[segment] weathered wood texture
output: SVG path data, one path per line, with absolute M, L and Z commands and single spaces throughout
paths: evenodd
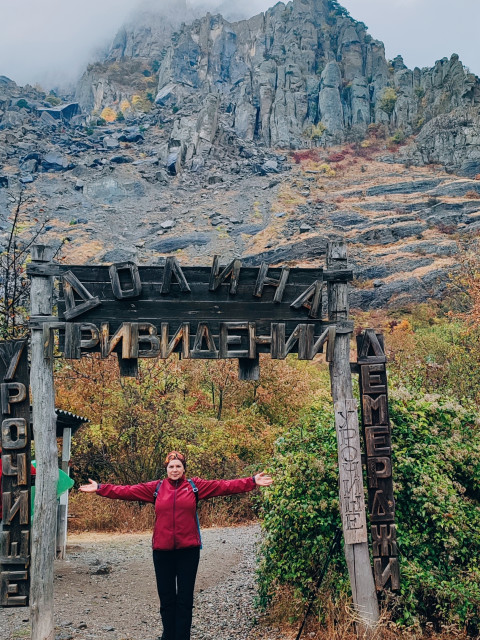
M 32 328 L 31 347 L 31 366 L 32 414 L 37 466 L 35 505 L 35 516 L 32 529 L 31 621 L 32 625 L 32 640 L 54 640 L 53 607 L 53 571 L 55 554 L 56 506 L 56 487 L 58 476 L 58 456 L 56 438 L 56 421 L 54 399 L 53 358 L 44 356 L 44 331 Z M 31 313 L 35 316 L 52 316 L 53 278 L 46 276 L 31 276 Z M 48 261 L 52 256 L 45 252 L 37 257 Z M 52 353 L 47 348 L 47 356 Z
M 145 357 L 166 357 L 176 351 L 183 358 L 236 358 L 244 361 L 239 366 L 240 376 L 250 379 L 259 373 L 258 364 L 246 364 L 246 358 L 256 362 L 260 353 L 270 353 L 272 358 L 283 359 L 290 353 L 297 353 L 300 359 L 311 359 L 328 344 L 328 358 L 333 354 L 333 333 L 326 330 L 332 326 L 332 318 L 322 317 L 322 310 L 326 308 L 326 283 L 346 282 L 352 278 L 352 272 L 345 268 L 335 270 L 274 268 L 264 263 L 258 268 L 244 267 L 237 258 L 222 268 L 216 255 L 211 268 L 182 267 L 175 258 L 168 258 L 164 267 L 139 267 L 130 262 L 119 263 L 106 267 L 93 267 L 32 264 L 27 269 L 32 276 L 56 275 L 60 280 L 59 318 L 44 318 L 46 353 L 52 353 L 54 330 L 60 333 L 59 343 L 66 358 L 77 359 L 90 351 L 100 351 L 103 358 L 115 351 L 118 355 L 122 375 L 135 375 L 138 369 L 137 359 Z M 339 322 L 336 330 L 350 332 L 353 326 Z M 42 317 L 32 316 L 32 330 L 42 324 Z
M 108 267 L 66 267 L 59 265 L 53 267 L 29 266 L 30 275 L 49 273 L 61 278 L 63 292 L 59 301 L 59 317 L 68 321 L 78 318 L 83 322 L 109 322 L 115 330 L 122 321 L 153 323 L 191 321 L 194 335 L 197 322 L 207 322 L 217 334 L 220 321 L 255 321 L 260 332 L 268 329 L 271 322 L 287 322 L 292 329 L 300 322 L 313 323 L 321 320 L 322 283 L 331 279 L 352 279 L 352 271 L 325 272 L 321 269 L 308 269 L 270 268 L 265 263 L 261 268 L 241 267 L 240 260 L 235 260 L 222 270 L 216 257 L 212 268 L 182 267 L 173 259 L 167 261 L 165 267 L 136 267 L 131 263 L 122 263 Z
M 380 594 L 387 589 L 396 590 L 400 589 L 400 579 L 395 520 L 395 503 L 393 490 L 391 434 L 388 406 L 388 390 L 386 366 L 386 358 L 383 345 L 383 336 L 368 328 L 357 339 L 357 352 L 359 368 L 361 406 L 362 410 L 362 423 L 365 443 L 368 485 L 368 509 L 371 526 L 372 546 L 374 561 L 374 573 L 376 589 Z
M 29 397 L 28 352 L 26 339 L 0 342 L 0 371 L 1 421 L 2 465 L 3 529 L 0 533 L 0 607 L 29 606 L 30 570 L 30 451 L 31 441 L 29 425 L 30 402 Z
M 345 554 L 351 585 L 353 603 L 358 616 L 357 630 L 360 637 L 371 638 L 379 619 L 379 610 L 369 553 L 368 542 L 361 542 L 350 544 L 346 538 L 345 543 Z M 351 333 L 337 333 L 334 341 L 333 358 L 330 364 L 332 395 L 335 403 L 348 403 L 353 400 L 352 382 L 350 364 L 350 351 Z M 328 283 L 328 313 L 330 321 L 339 322 L 348 320 L 349 309 L 348 296 L 348 282 L 332 282 Z M 327 252 L 327 270 L 337 271 L 348 268 L 346 245 L 342 243 L 330 243 Z
M 358 418 L 357 402 L 351 398 L 350 400 L 339 401 L 335 402 L 335 418 L 338 446 L 340 503 L 345 543 L 352 544 L 367 542 L 367 529 L 365 511 L 365 503 Z
M 64 559 L 66 555 L 67 533 L 68 504 L 69 500 L 69 494 L 67 490 L 59 497 L 59 503 L 57 507 L 57 515 L 56 550 L 57 558 Z M 71 445 L 72 429 L 68 427 L 64 427 L 62 441 L 62 471 L 70 476 L 70 469 L 69 464 L 71 453 Z

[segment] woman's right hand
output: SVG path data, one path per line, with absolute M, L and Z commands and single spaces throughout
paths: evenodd
M 98 484 L 95 480 L 87 479 L 89 480 L 89 484 L 79 486 L 79 491 L 81 491 L 87 493 L 96 493 L 96 492 L 98 488 Z

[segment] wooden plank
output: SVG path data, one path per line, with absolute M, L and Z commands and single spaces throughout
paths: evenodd
M 340 504 L 344 534 L 346 544 L 366 543 L 368 539 L 363 486 L 360 440 L 359 436 L 357 404 L 354 399 L 335 402 L 335 421 L 337 433 L 339 470 Z
M 238 362 L 239 366 L 239 379 L 246 381 L 254 381 L 259 380 L 260 376 L 260 370 L 259 359 L 258 355 L 254 358 L 239 358 Z
M 3 366 L 0 370 L 0 377 L 6 382 L 13 380 L 16 374 L 17 369 L 27 344 L 26 340 L 12 340 L 5 342 L 0 342 L 0 358 L 3 362 Z
M 127 359 L 122 357 L 120 353 L 117 353 L 119 365 L 120 373 L 121 377 L 138 377 L 138 359 L 132 358 Z
M 129 303 L 125 301 L 111 302 L 103 302 L 100 308 L 82 309 L 82 321 L 95 323 L 104 321 L 121 323 L 125 321 L 158 323 L 158 321 L 173 322 L 177 320 L 209 322 L 215 320 L 220 321 L 243 321 L 258 322 L 263 320 L 267 322 L 285 322 L 290 321 L 327 326 L 330 322 L 309 319 L 305 311 L 292 309 L 289 305 L 273 305 L 269 304 L 257 305 L 234 301 L 201 301 L 193 300 L 189 303 L 174 301 L 153 301 L 138 300 Z M 61 301 L 59 301 L 59 320 L 76 319 L 62 313 Z
M 55 554 L 56 502 L 56 489 L 58 477 L 58 459 L 56 431 L 55 400 L 52 359 L 45 359 L 43 349 L 43 332 L 35 329 L 31 333 L 31 363 L 32 415 L 37 465 L 35 505 L 35 515 L 32 532 L 32 574 L 30 594 L 31 608 L 32 640 L 43 640 L 54 637 L 53 608 L 53 571 Z M 31 277 L 31 314 L 35 316 L 51 316 L 53 301 L 53 279 L 45 277 Z
M 353 544 L 345 544 L 344 548 L 352 592 L 353 605 L 357 615 L 356 631 L 359 636 L 365 639 L 373 639 L 379 618 L 379 610 L 367 541 Z M 334 342 L 333 355 L 330 367 L 332 394 L 334 402 L 346 402 L 353 400 L 352 380 L 350 366 L 350 349 L 351 333 L 337 331 Z M 328 281 L 328 276 L 326 271 L 323 276 L 327 282 L 328 308 L 328 318 L 333 323 L 343 323 L 349 320 L 348 282 Z M 348 270 L 347 252 L 345 244 L 329 243 L 327 250 L 327 271 Z
M 31 443 L 29 429 L 30 406 L 27 343 L 25 339 L 0 342 L 0 413 L 0 434 L 2 469 L 1 479 L 3 503 L 3 529 L 0 533 L 0 565 L 4 568 L 0 598 L 1 607 L 28 606 L 29 598 L 30 573 L 28 569 L 30 562 L 30 449 Z
M 82 283 L 88 286 L 89 283 L 98 282 L 110 283 L 109 272 L 109 265 L 90 266 L 80 265 L 65 265 L 30 263 L 27 267 L 28 275 L 61 277 L 67 271 L 72 271 Z M 323 268 L 290 268 L 288 283 L 302 287 L 309 286 L 314 280 L 321 279 L 328 281 L 337 281 L 346 282 L 353 279 L 353 271 L 349 269 L 331 269 L 325 272 Z M 210 284 L 212 271 L 210 267 L 197 267 L 181 266 L 182 270 L 189 285 L 202 283 L 208 289 Z M 155 283 L 160 286 L 163 281 L 164 266 L 138 266 L 142 286 L 149 283 Z M 258 279 L 260 267 L 242 267 L 239 278 L 239 284 L 248 285 L 251 289 L 252 296 Z M 283 267 L 276 267 L 270 266 L 268 270 L 269 277 L 278 280 L 281 276 Z M 230 282 L 223 282 L 220 288 L 230 289 Z

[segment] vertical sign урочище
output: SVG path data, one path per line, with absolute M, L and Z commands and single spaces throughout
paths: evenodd
M 0 534 L 0 607 L 29 606 L 30 526 L 30 495 L 31 473 L 29 378 L 28 373 L 27 340 L 13 340 L 0 343 L 0 391 L 2 419 L 1 423 L 2 467 L 2 530 Z

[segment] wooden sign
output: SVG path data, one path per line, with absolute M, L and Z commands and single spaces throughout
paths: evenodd
M 360 376 L 360 391 L 363 429 L 365 441 L 368 487 L 368 504 L 373 550 L 374 573 L 376 589 L 380 592 L 387 588 L 398 591 L 400 584 L 398 553 L 395 519 L 395 504 L 393 492 L 391 433 L 388 406 L 386 360 L 383 345 L 383 336 L 368 328 L 357 340 L 358 361 Z
M 294 269 L 287 267 L 270 268 L 265 262 L 259 267 L 244 267 L 238 258 L 222 268 L 216 255 L 211 267 L 182 267 L 174 257 L 167 258 L 163 267 L 139 267 L 130 261 L 109 266 L 69 266 L 32 262 L 27 269 L 30 276 L 56 276 L 61 283 L 58 317 L 31 317 L 32 328 L 42 322 L 46 357 L 52 357 L 55 331 L 60 333 L 60 344 L 66 358 L 77 359 L 86 353 L 98 351 L 104 359 L 114 352 L 118 354 L 123 375 L 135 375 L 137 358 L 167 358 L 172 352 L 180 353 L 182 358 L 201 359 L 233 358 L 239 360 L 245 379 L 258 375 L 258 353 L 269 353 L 273 359 L 283 359 L 290 353 L 296 353 L 300 359 L 310 360 L 323 351 L 325 344 L 333 345 L 335 331 L 352 331 L 351 322 L 335 323 L 324 317 L 326 305 L 326 283 L 347 282 L 353 278 L 352 270 Z
M 0 391 L 2 420 L 1 424 L 2 464 L 2 498 L 3 526 L 0 535 L 0 606 L 6 607 L 29 606 L 30 526 L 30 431 L 29 422 L 30 412 L 27 343 L 24 339 L 16 341 L 0 342 Z
M 339 487 L 340 507 L 342 518 L 345 544 L 353 544 L 367 542 L 367 527 L 365 511 L 365 500 L 363 484 L 363 478 L 358 419 L 358 406 L 354 399 L 335 402 L 335 418 L 338 446 L 339 476 Z

